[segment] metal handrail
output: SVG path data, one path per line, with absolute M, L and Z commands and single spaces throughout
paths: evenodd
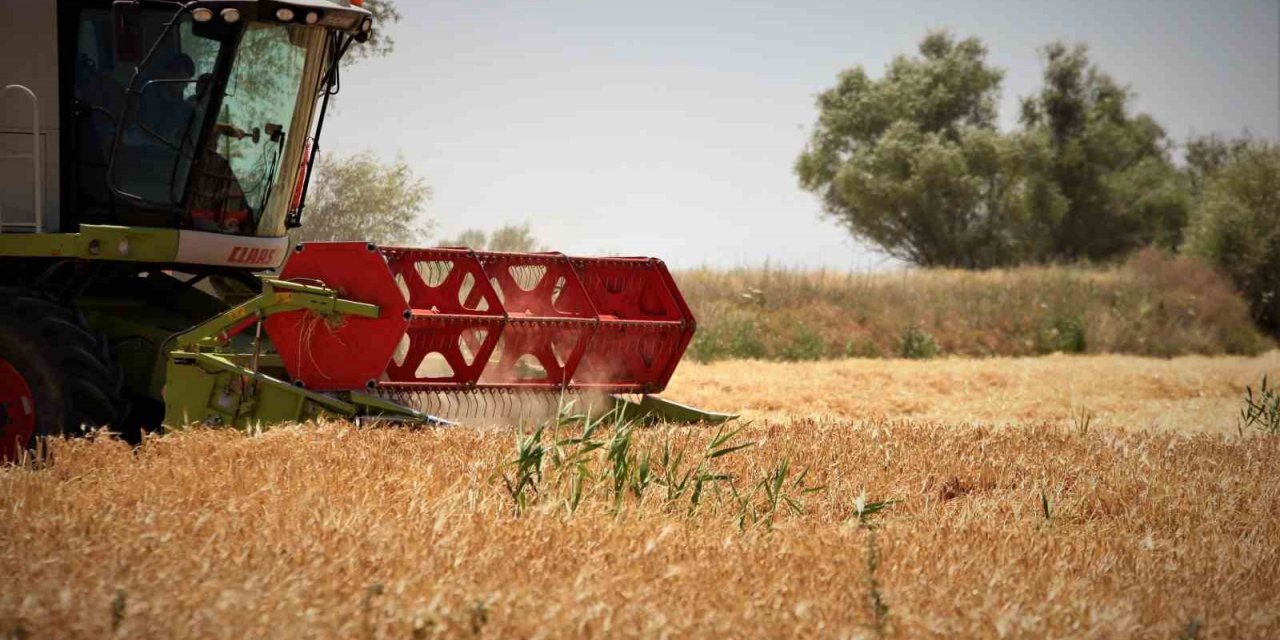
M 27 95 L 32 105 L 32 151 L 31 155 L 21 154 L 14 154 L 0 155 L 0 160 L 31 159 L 33 166 L 34 200 L 34 230 L 37 234 L 42 231 L 43 223 L 44 195 L 43 191 L 42 166 L 40 157 L 41 139 L 39 116 L 39 101 L 35 93 L 28 87 L 18 84 L 11 84 L 0 89 L 0 100 L 11 90 L 16 90 Z M 3 233 L 3 207 L 0 205 L 0 233 Z

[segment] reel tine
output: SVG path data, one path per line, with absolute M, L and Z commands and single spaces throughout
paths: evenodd
M 452 398 L 442 393 L 436 392 L 438 393 L 433 394 L 433 401 L 437 403 L 438 409 L 441 413 L 453 415 L 457 413 L 457 408 L 455 403 Z

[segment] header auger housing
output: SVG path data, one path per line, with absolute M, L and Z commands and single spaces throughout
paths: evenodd
M 429 409 L 456 415 L 528 409 L 522 400 L 538 396 L 553 405 L 576 393 L 678 421 L 718 421 L 731 418 L 658 399 L 693 336 L 695 321 L 666 267 L 654 258 L 572 258 L 558 253 L 496 253 L 457 248 L 378 247 L 361 241 L 291 245 L 287 231 L 305 223 L 306 192 L 343 54 L 372 33 L 372 14 L 349 0 L 0 0 L 0 141 L 0 459 L 16 458 L 37 438 L 102 425 L 136 438 L 140 429 L 195 423 L 247 427 L 329 416 L 443 424 Z

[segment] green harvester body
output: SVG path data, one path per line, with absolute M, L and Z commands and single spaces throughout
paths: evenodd
M 358 256 L 359 246 L 308 270 L 284 264 L 312 245 L 295 245 L 289 234 L 300 226 L 323 123 L 343 54 L 372 34 L 372 14 L 346 0 L 51 1 L 2 0 L 4 15 L 22 19 L 0 26 L 0 110 L 0 164 L 0 221 L 0 457 L 15 457 L 36 437 L 68 432 L 82 423 L 127 433 L 200 424 L 248 429 L 318 418 L 371 419 L 430 425 L 449 424 L 408 402 L 416 393 L 503 396 L 527 390 L 588 391 L 608 399 L 604 406 L 671 420 L 719 422 L 733 416 L 701 411 L 649 395 L 664 385 L 693 332 L 693 320 L 664 268 L 657 260 L 568 258 L 559 254 L 483 254 L 462 249 L 366 249 L 374 258 Z M 321 375 L 401 337 L 388 372 L 351 384 L 327 384 Z M 527 291 L 498 282 L 528 271 L 559 276 L 548 304 L 496 309 Z M 495 343 L 500 331 L 540 359 L 541 382 L 524 378 Z M 656 309 L 654 319 L 638 319 L 602 306 L 629 277 L 646 291 L 620 308 Z M 406 349 L 420 359 L 428 348 L 444 354 L 452 374 L 410 372 L 402 362 Z M 653 366 L 655 374 L 622 378 L 604 362 L 607 345 L 629 345 L 631 373 Z M 426 268 L 438 264 L 479 276 L 468 284 L 428 282 Z M 410 304 L 446 285 L 460 306 L 447 314 L 436 304 Z M 271 329 L 307 353 L 287 362 Z M 345 262 L 344 254 L 364 259 L 371 267 Z M 547 344 L 528 342 L 540 330 Z

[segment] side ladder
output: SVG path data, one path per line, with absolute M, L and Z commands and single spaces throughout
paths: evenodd
M 42 231 L 43 225 L 44 201 L 43 168 L 41 160 L 41 135 L 39 115 L 39 101 L 35 93 L 25 85 L 11 84 L 0 89 L 0 101 L 12 90 L 27 97 L 32 107 L 32 149 L 30 154 L 21 153 L 13 154 L 0 154 L 0 160 L 28 160 L 32 161 L 33 181 L 33 195 L 34 215 L 31 222 L 5 222 L 3 204 L 0 202 L 0 233 L 4 233 L 7 229 L 18 229 L 38 233 Z

